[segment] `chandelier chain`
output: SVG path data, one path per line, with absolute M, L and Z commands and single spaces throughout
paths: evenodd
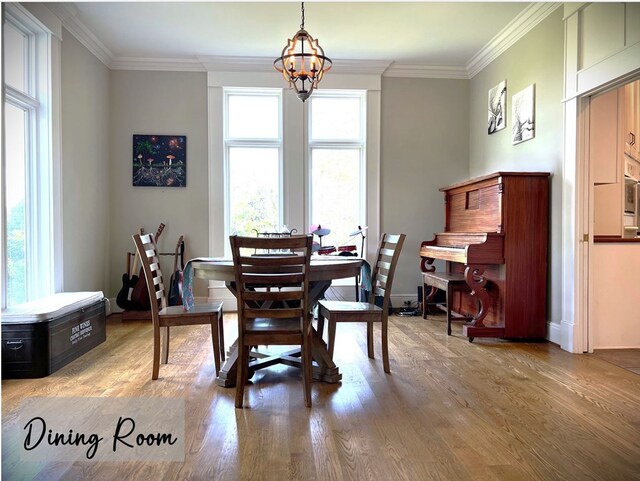
M 301 29 L 304 29 L 305 20 L 304 9 L 304 2 L 301 2 Z

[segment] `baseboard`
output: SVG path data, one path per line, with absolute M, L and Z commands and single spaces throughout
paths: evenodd
M 547 322 L 547 339 L 551 342 L 560 346 L 562 338 L 562 329 L 560 324 L 552 322 Z

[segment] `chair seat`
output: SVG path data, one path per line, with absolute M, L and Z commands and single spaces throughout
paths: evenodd
M 332 301 L 322 300 L 318 303 L 326 309 L 333 312 L 350 313 L 362 314 L 373 313 L 379 314 L 382 310 L 379 306 L 365 302 L 341 301 Z
M 160 316 L 177 316 L 200 315 L 205 315 L 213 313 L 218 313 L 222 310 L 223 302 L 212 302 L 205 304 L 199 304 L 192 306 L 189 310 L 185 310 L 183 305 L 169 306 L 159 311 Z

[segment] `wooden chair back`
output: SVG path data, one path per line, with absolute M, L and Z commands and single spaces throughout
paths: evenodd
M 388 312 L 391 290 L 398 259 L 406 236 L 405 234 L 391 234 L 383 233 L 381 236 L 375 262 L 372 269 L 372 287 L 368 303 L 375 304 L 375 299 L 378 295 L 383 298 L 383 315 L 386 316 Z
M 159 310 L 167 308 L 166 290 L 160 265 L 157 247 L 152 234 L 134 234 L 133 238 L 141 261 L 145 279 L 139 279 L 138 282 L 146 282 L 150 299 L 152 318 L 154 324 L 159 324 Z
M 305 320 L 309 307 L 308 295 L 310 260 L 312 241 L 312 236 L 296 236 L 276 238 L 230 236 L 230 241 L 234 263 L 239 319 L 274 318 L 300 318 L 302 324 Z M 256 249 L 260 252 L 282 252 L 276 255 L 253 255 Z

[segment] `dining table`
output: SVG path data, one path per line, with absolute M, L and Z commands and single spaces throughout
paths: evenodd
M 361 258 L 336 255 L 315 255 L 311 258 L 309 277 L 309 306 L 313 307 L 321 299 L 335 279 L 358 278 L 363 262 Z M 189 262 L 193 277 L 206 280 L 224 281 L 227 288 L 237 297 L 235 286 L 235 274 L 233 260 L 226 258 L 197 258 Z M 312 350 L 313 360 L 312 367 L 314 379 L 329 383 L 337 383 L 342 379 L 342 375 L 329 354 L 321 332 L 312 327 Z M 279 364 L 283 364 L 301 368 L 300 347 L 275 354 L 262 352 L 257 349 L 252 350 L 250 354 L 249 373 L 249 379 L 257 370 Z M 223 387 L 235 387 L 237 372 L 237 338 L 229 348 L 228 354 L 216 380 L 216 384 Z

